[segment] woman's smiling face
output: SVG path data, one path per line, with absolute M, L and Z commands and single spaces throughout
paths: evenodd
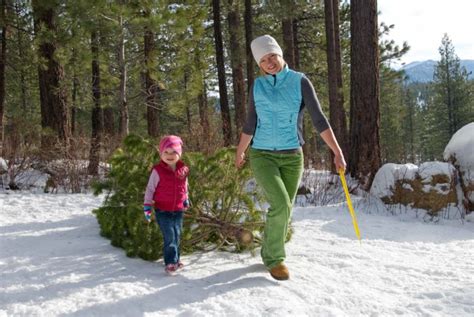
M 284 61 L 282 57 L 279 55 L 274 53 L 270 53 L 265 55 L 260 59 L 260 63 L 259 65 L 260 67 L 264 72 L 268 74 L 274 75 L 276 74 L 282 70 L 284 65 Z

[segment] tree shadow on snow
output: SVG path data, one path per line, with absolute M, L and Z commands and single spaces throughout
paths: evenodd
M 107 303 L 101 303 L 67 314 L 69 316 L 76 316 L 107 315 L 119 311 L 123 311 L 125 315 L 131 315 L 136 316 L 141 315 L 146 312 L 155 313 L 169 309 L 175 309 L 179 311 L 181 307 L 195 303 L 202 303 L 207 300 L 229 292 L 232 292 L 239 289 L 244 290 L 250 294 L 253 291 L 261 293 L 263 287 L 279 285 L 277 281 L 273 281 L 262 264 L 254 264 L 249 266 L 235 268 L 199 278 L 188 278 L 185 272 L 175 276 L 168 276 L 161 267 L 158 272 L 155 270 L 154 276 L 148 276 L 146 280 L 149 285 L 159 290 L 149 294 L 140 296 L 130 297 Z M 263 276 L 247 276 L 248 274 L 265 272 Z M 188 267 L 184 270 L 193 270 L 193 267 Z
M 405 220 L 393 215 L 367 214 L 356 206 L 356 218 L 363 245 L 364 241 L 375 240 L 383 240 L 397 242 L 424 242 L 442 244 L 454 241 L 471 240 L 474 230 L 474 226 L 464 224 L 454 221 L 444 224 L 430 222 L 426 222 L 421 219 L 413 219 Z M 314 231 L 315 224 L 320 224 L 321 231 L 336 235 L 336 237 L 357 241 L 358 239 L 355 233 L 351 216 L 345 204 L 340 205 L 311 207 L 312 208 L 295 208 L 292 223 L 296 232 Z
M 157 290 L 150 294 L 117 299 L 106 293 L 102 295 L 107 303 L 98 303 L 67 314 L 88 316 L 93 315 L 107 315 L 107 312 L 119 312 L 121 307 L 128 313 L 141 315 L 144 311 L 157 311 L 203 301 L 221 294 L 239 289 L 250 290 L 279 284 L 272 280 L 262 264 L 244 264 L 236 269 L 235 255 L 219 257 L 219 264 L 211 258 L 194 254 L 186 258 L 188 264 L 184 271 L 176 276 L 169 276 L 164 272 L 162 262 L 149 262 L 139 259 L 126 257 L 123 251 L 110 245 L 110 241 L 100 236 L 96 219 L 91 215 L 80 215 L 70 219 L 53 222 L 18 224 L 2 227 L 0 252 L 1 274 L 0 306 L 4 307 L 27 302 L 31 307 L 40 305 L 46 309 L 71 298 L 73 302 L 76 295 L 84 296 L 84 292 L 88 290 L 108 289 L 107 285 L 111 284 L 110 289 L 113 294 L 116 283 L 144 283 Z M 218 272 L 197 278 L 193 277 L 192 270 L 211 272 L 213 267 Z M 233 269 L 222 271 L 227 264 L 232 265 Z

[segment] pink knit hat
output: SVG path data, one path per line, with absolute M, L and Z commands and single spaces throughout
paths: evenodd
M 163 153 L 166 149 L 170 148 L 172 149 L 181 156 L 182 152 L 182 143 L 183 145 L 182 139 L 178 136 L 173 135 L 169 135 L 162 138 L 159 145 L 159 149 L 160 153 Z

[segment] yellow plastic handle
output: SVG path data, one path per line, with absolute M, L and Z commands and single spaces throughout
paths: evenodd
M 347 185 L 343 169 L 339 169 L 339 175 L 342 183 L 346 198 L 348 206 L 349 211 L 352 218 L 353 225 L 357 238 L 361 241 L 360 233 L 355 214 L 352 204 Z

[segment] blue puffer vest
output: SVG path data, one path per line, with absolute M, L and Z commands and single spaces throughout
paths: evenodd
M 253 91 L 256 111 L 257 115 L 257 125 L 253 140 L 252 147 L 256 149 L 271 150 L 282 150 L 295 149 L 301 146 L 298 138 L 297 125 L 298 116 L 302 102 L 301 85 L 301 81 L 303 74 L 292 70 L 285 66 L 276 76 L 268 75 L 260 77 L 255 80 Z

